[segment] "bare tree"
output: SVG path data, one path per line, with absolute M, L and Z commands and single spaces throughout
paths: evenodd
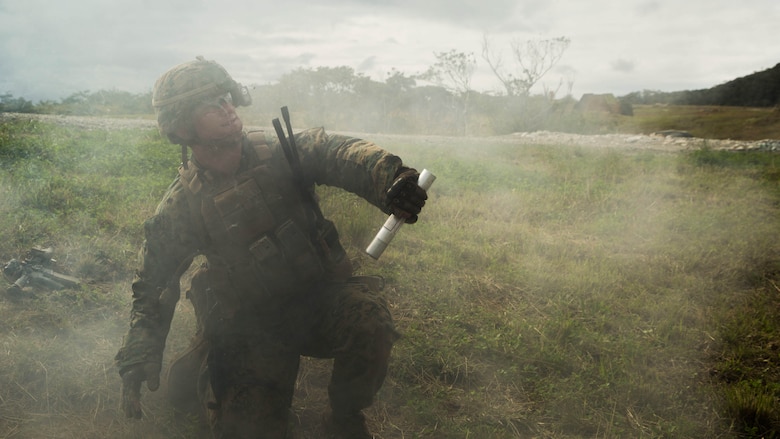
M 433 66 L 429 67 L 427 71 L 417 76 L 419 79 L 432 82 L 446 89 L 451 92 L 459 95 L 468 93 L 471 89 L 470 83 L 476 66 L 476 60 L 473 53 L 469 53 L 459 52 L 454 49 L 448 52 L 435 52 L 434 54 L 437 60 Z
M 469 107 L 469 97 L 472 90 L 471 85 L 471 79 L 474 73 L 476 66 L 476 59 L 473 53 L 464 53 L 454 49 L 447 52 L 433 52 L 437 60 L 433 66 L 429 67 L 427 71 L 417 76 L 418 79 L 432 82 L 444 88 L 455 96 L 461 107 L 462 115 L 462 131 L 464 135 L 466 134 L 467 118 Z
M 528 95 L 531 88 L 547 74 L 559 61 L 570 44 L 570 39 L 566 37 L 559 37 L 550 39 L 530 40 L 522 42 L 516 40 L 510 44 L 511 50 L 516 66 L 513 70 L 508 71 L 504 68 L 501 56 L 492 52 L 490 43 L 484 34 L 482 45 L 482 56 L 504 87 L 508 96 L 521 96 Z

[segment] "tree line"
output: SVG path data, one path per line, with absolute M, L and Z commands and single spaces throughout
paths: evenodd
M 356 131 L 374 133 L 453 135 L 490 135 L 524 131 L 550 130 L 565 131 L 565 121 L 578 118 L 573 109 L 576 102 L 571 96 L 555 100 L 543 95 L 512 96 L 498 95 L 470 90 L 459 93 L 438 85 L 422 85 L 414 78 L 395 71 L 382 83 L 355 72 L 351 67 L 333 67 L 300 68 L 283 75 L 277 83 L 248 86 L 254 102 L 251 106 L 238 108 L 246 125 L 268 126 L 273 118 L 279 117 L 279 108 L 286 105 L 292 113 L 294 124 L 300 126 L 323 126 L 329 130 Z M 8 112 L 118 117 L 130 116 L 153 117 L 154 111 L 151 105 L 151 92 L 136 94 L 114 90 L 101 90 L 95 92 L 81 91 L 59 101 L 43 101 L 36 103 L 8 94 L 0 95 L 0 112 Z
M 55 101 L 45 100 L 34 103 L 22 97 L 15 97 L 10 93 L 0 94 L 0 112 L 77 115 L 94 116 L 127 115 L 142 115 L 153 114 L 153 109 L 151 105 L 151 91 L 144 93 L 133 93 L 117 90 L 101 90 L 94 92 L 86 90 L 74 93 L 65 98 Z
M 546 86 L 542 94 L 532 95 L 530 91 L 557 63 L 569 45 L 569 39 L 564 37 L 512 42 L 511 61 L 500 58 L 486 36 L 482 46 L 482 59 L 486 61 L 504 89 L 495 93 L 478 92 L 470 86 L 477 62 L 475 54 L 455 50 L 434 53 L 436 60 L 424 73 L 411 75 L 392 69 L 382 81 L 372 79 L 347 66 L 333 67 L 299 68 L 282 75 L 276 83 L 250 86 L 254 104 L 239 111 L 249 124 L 265 124 L 276 116 L 281 106 L 289 106 L 300 125 L 320 125 L 330 129 L 393 133 L 461 135 L 482 134 L 502 134 L 519 131 L 552 130 L 565 130 L 574 102 L 569 93 L 561 99 L 557 97 L 562 81 L 555 90 Z M 152 115 L 151 92 L 135 94 L 117 90 L 102 90 L 95 92 L 81 91 L 59 101 L 45 101 L 34 103 L 10 94 L 0 95 L 0 112 L 49 113 L 72 115 Z
M 423 73 L 411 75 L 392 69 L 381 82 L 368 77 L 347 66 L 333 67 L 297 68 L 281 76 L 276 83 L 250 86 L 254 104 L 239 111 L 247 124 L 264 126 L 278 115 L 280 106 L 289 106 L 298 125 L 321 126 L 334 130 L 412 134 L 461 135 L 493 135 L 543 130 L 590 134 L 600 132 L 604 127 L 592 124 L 592 117 L 577 110 L 571 94 L 574 77 L 562 77 L 552 85 L 542 82 L 562 57 L 571 42 L 567 37 L 511 42 L 510 58 L 503 58 L 486 35 L 482 43 L 481 57 L 504 89 L 495 93 L 478 92 L 471 87 L 471 80 L 477 65 L 476 54 L 454 50 L 434 53 L 436 61 Z M 773 68 L 708 89 L 667 93 L 647 90 L 631 93 L 618 99 L 622 106 L 649 104 L 765 106 L 780 105 L 780 64 Z M 116 90 L 102 90 L 95 92 L 81 91 L 59 101 L 42 101 L 36 104 L 8 93 L 0 96 L 0 112 L 46 113 L 101 116 L 152 115 L 151 92 L 137 94 Z M 541 83 L 543 91 L 533 95 L 530 90 Z

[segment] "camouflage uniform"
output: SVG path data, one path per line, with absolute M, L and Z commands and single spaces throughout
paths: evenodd
M 301 233 L 285 239 L 284 225 L 298 224 L 291 229 L 305 231 L 314 215 L 298 189 L 277 140 L 258 132 L 244 136 L 242 163 L 236 177 L 227 182 L 199 168 L 192 159 L 166 192 L 154 216 L 145 223 L 145 239 L 140 270 L 133 281 L 132 325 L 116 358 L 120 372 L 145 361 L 160 364 L 175 305 L 179 298 L 179 279 L 196 255 L 204 255 L 208 262 L 199 269 L 187 294 L 194 306 L 198 322 L 197 335 L 191 349 L 171 365 L 169 376 L 171 402 L 183 409 L 194 400 L 200 401 L 218 437 L 284 437 L 300 355 L 335 359 L 328 391 L 333 412 L 354 413 L 368 406 L 384 380 L 391 348 L 397 337 L 386 302 L 369 283 L 351 277 L 351 266 L 322 252 L 289 250 Z M 401 159 L 365 140 L 327 134 L 321 129 L 311 129 L 296 135 L 301 164 L 309 187 L 320 183 L 353 192 L 388 213 L 385 192 L 402 166 Z M 242 192 L 242 178 L 249 175 L 262 189 Z M 222 200 L 231 200 L 237 211 L 224 211 Z M 303 248 L 314 240 L 304 238 Z

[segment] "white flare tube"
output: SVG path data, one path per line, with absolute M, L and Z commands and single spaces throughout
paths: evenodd
M 405 220 L 395 215 L 390 215 L 371 243 L 366 249 L 366 253 L 374 259 L 378 259 L 387 247 L 403 224 L 405 223 Z M 418 178 L 418 186 L 427 191 L 431 186 L 437 177 L 426 169 L 423 169 Z

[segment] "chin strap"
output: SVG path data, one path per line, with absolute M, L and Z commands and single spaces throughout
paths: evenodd
M 187 146 L 185 145 L 181 145 L 181 160 L 182 166 L 184 169 L 188 169 L 188 165 Z

